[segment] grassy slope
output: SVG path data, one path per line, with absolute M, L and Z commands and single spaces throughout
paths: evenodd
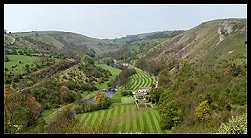
M 11 66 L 16 65 L 18 66 L 14 69 L 14 73 L 17 74 L 23 74 L 25 70 L 25 65 L 27 64 L 31 65 L 32 64 L 40 58 L 38 57 L 31 56 L 17 55 L 8 55 L 9 61 L 10 62 L 4 62 L 4 67 L 9 69 L 10 71 L 11 67 Z M 20 65 L 19 61 L 23 62 Z
M 237 32 L 232 32 L 228 35 L 225 35 L 224 41 L 222 41 L 219 45 L 215 45 L 219 42 L 219 37 L 218 30 L 224 22 L 224 20 L 220 20 L 218 21 L 214 21 L 202 23 L 202 24 L 176 36 L 165 42 L 165 41 L 157 48 L 152 51 L 149 51 L 142 59 L 146 61 L 147 65 L 151 63 L 150 61 L 152 61 L 160 64 L 163 63 L 163 65 L 168 65 L 172 60 L 176 59 L 180 60 L 185 59 L 191 62 L 195 63 L 214 64 L 220 61 L 224 60 L 228 60 L 228 58 L 238 54 L 241 55 L 246 55 L 246 49 L 245 45 L 246 37 L 246 31 L 241 31 L 245 25 L 246 20 L 240 20 L 228 21 L 233 24 L 234 24 L 236 28 L 239 27 Z M 231 54 L 228 54 L 229 51 L 235 51 Z M 166 69 L 166 66 L 161 68 L 162 70 Z

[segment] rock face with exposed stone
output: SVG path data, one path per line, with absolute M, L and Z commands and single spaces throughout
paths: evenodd
M 238 24 L 238 21 L 230 20 L 226 20 L 224 21 L 222 22 L 224 23 L 219 23 L 218 31 L 217 32 L 219 35 L 219 40 L 217 44 L 216 45 L 216 46 L 220 44 L 225 38 L 225 36 L 226 36 L 232 33 L 233 32 L 234 32 L 238 31 L 238 27 L 237 29 L 236 24 Z

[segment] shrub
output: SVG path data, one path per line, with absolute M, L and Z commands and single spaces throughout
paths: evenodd
M 202 102 L 195 108 L 195 115 L 197 119 L 201 121 L 208 120 L 210 116 L 210 113 L 209 104 L 207 100 L 206 100 Z
M 97 92 L 96 95 L 96 101 L 98 108 L 102 109 L 106 109 L 107 108 L 111 105 L 111 99 L 110 98 L 106 96 L 104 92 Z
M 245 112 L 245 114 L 234 117 L 232 117 L 232 119 L 227 123 L 223 123 L 218 130 L 217 134 L 218 133 L 223 134 L 247 134 L 247 115 Z

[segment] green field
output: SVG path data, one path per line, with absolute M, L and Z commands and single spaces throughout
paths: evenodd
M 99 129 L 95 133 L 100 132 L 100 133 L 104 132 L 109 133 L 167 133 L 170 131 L 164 131 L 160 129 L 159 121 L 160 117 L 157 110 L 150 108 L 146 109 L 138 110 L 134 104 L 130 104 L 124 105 L 116 104 L 111 107 L 111 108 L 94 112 L 79 114 L 75 117 L 79 120 L 80 126 L 87 127 L 93 129 L 97 128 L 99 125 Z M 105 122 L 101 126 L 101 121 Z
M 27 64 L 31 65 L 36 61 L 40 58 L 39 57 L 33 56 L 17 55 L 8 55 L 6 56 L 10 59 L 9 60 L 8 62 L 4 62 L 4 67 L 8 69 L 9 70 L 11 70 L 12 68 L 12 66 L 17 65 L 17 67 L 13 69 L 13 70 L 15 74 L 23 74 L 25 71 L 25 65 Z M 21 64 L 18 62 L 21 61 Z
M 150 75 L 139 69 L 136 69 L 137 73 L 130 77 L 129 80 L 129 81 L 125 87 L 125 89 L 132 90 L 134 91 L 137 90 L 142 87 L 150 87 L 152 85 L 153 81 L 154 81 Z

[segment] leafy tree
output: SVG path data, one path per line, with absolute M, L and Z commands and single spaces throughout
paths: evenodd
M 154 103 L 158 103 L 160 98 L 161 92 L 160 88 L 156 88 L 158 89 L 152 89 L 150 93 L 150 98 L 153 104 Z
M 180 111 L 176 102 L 174 99 L 173 95 L 170 91 L 166 91 L 168 92 L 163 93 L 160 100 L 159 107 L 160 117 L 161 115 L 160 125 L 162 129 L 170 129 L 175 126 L 179 124 L 181 122 L 181 118 Z
M 136 71 L 137 70 L 133 69 L 124 68 L 120 73 L 118 77 L 117 76 L 114 82 L 112 87 L 119 86 L 120 86 L 127 83 L 129 79 L 129 77 L 136 73 Z

